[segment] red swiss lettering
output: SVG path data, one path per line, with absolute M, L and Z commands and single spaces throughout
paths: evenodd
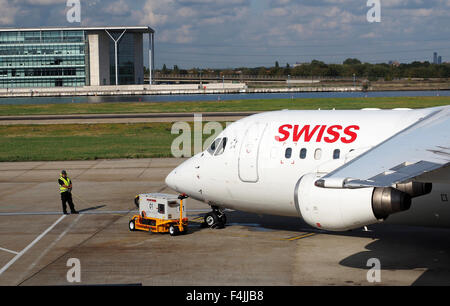
M 330 126 L 327 130 L 327 133 L 332 136 L 334 137 L 332 138 L 328 137 L 324 137 L 324 141 L 328 143 L 333 143 L 339 140 L 340 134 L 340 133 L 334 130 L 338 129 L 336 130 L 342 130 L 342 126 L 338 125 L 332 125 L 334 126 Z
M 316 142 L 321 142 L 322 140 L 323 134 L 327 126 L 326 125 L 322 125 L 322 126 L 319 132 Z
M 310 125 L 306 125 L 302 128 L 300 132 L 298 132 L 299 126 L 295 124 L 294 129 L 293 136 L 293 140 L 294 142 L 298 142 L 301 136 L 304 134 L 305 136 L 304 135 L 305 142 L 310 142 L 312 138 L 320 126 L 315 126 L 315 127 L 310 133 Z
M 285 129 L 292 129 L 292 125 L 283 125 L 281 126 L 280 126 L 278 131 L 279 131 L 280 134 L 284 135 L 284 137 L 275 136 L 275 139 L 280 142 L 286 141 L 289 137 L 290 136 L 290 132 Z
M 342 142 L 347 144 L 352 143 L 357 139 L 357 133 L 351 130 L 356 130 L 357 132 L 360 128 L 360 127 L 356 125 L 351 125 L 353 126 L 346 127 L 344 130 L 344 134 L 351 137 L 350 138 L 350 139 L 343 137 L 341 139 Z
M 279 135 L 275 136 L 275 140 L 281 142 L 287 141 L 291 136 L 292 131 L 292 141 L 296 143 L 302 140 L 305 142 L 310 142 L 317 134 L 316 142 L 321 142 L 322 140 L 328 143 L 334 143 L 340 140 L 342 141 L 342 143 L 348 144 L 352 143 L 357 139 L 358 135 L 356 131 L 360 131 L 360 127 L 357 125 L 352 125 L 344 128 L 340 125 L 333 125 L 328 127 L 327 125 L 317 125 L 312 128 L 311 125 L 303 125 L 305 126 L 285 124 L 278 128 Z

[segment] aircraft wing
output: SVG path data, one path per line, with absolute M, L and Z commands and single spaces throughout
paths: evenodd
M 316 186 L 327 188 L 353 188 L 376 187 L 388 187 L 395 184 L 407 182 L 414 180 L 425 182 L 441 182 L 450 183 L 450 106 L 433 108 L 431 113 L 393 136 L 334 171 L 326 175 L 316 182 Z

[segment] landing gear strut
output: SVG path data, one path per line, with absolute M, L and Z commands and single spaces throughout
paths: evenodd
M 218 208 L 220 207 L 212 206 L 212 211 L 205 215 L 204 220 L 205 225 L 211 228 L 223 228 L 225 225 L 227 221 L 226 216 L 223 209 Z

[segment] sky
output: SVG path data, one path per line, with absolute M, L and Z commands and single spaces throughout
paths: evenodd
M 450 0 L 369 0 L 381 3 L 381 22 L 368 22 L 366 13 L 372 8 L 367 5 L 368 0 L 135 0 L 81 0 L 81 23 L 69 23 L 66 18 L 67 0 L 0 0 L 0 27 L 81 26 L 126 25 L 146 25 L 155 29 L 155 64 L 158 69 L 165 63 L 169 68 L 176 64 L 181 68 L 223 68 L 273 66 L 276 60 L 283 66 L 300 62 L 309 62 L 314 59 L 330 63 L 341 63 L 347 58 L 357 58 L 365 62 L 376 63 L 395 61 L 406 63 L 414 61 L 432 61 L 434 50 L 446 61 L 450 61 Z

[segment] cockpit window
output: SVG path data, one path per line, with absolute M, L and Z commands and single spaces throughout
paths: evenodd
M 207 150 L 211 155 L 214 155 L 214 153 L 219 145 L 221 140 L 221 138 L 219 138 L 215 140 L 210 146 Z
M 227 139 L 228 138 L 224 137 L 221 142 L 216 151 L 215 156 L 223 154 L 225 150 L 227 143 Z

